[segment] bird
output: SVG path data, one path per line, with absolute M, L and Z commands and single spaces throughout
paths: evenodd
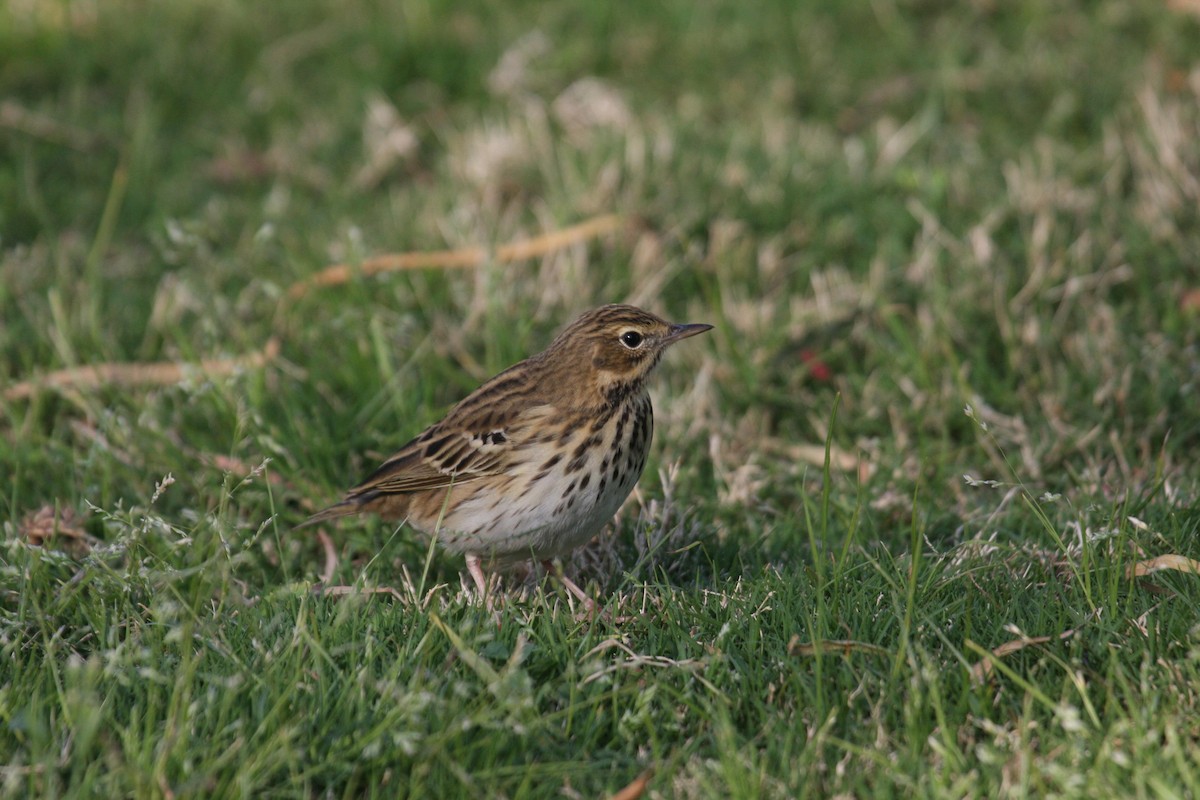
M 441 419 L 404 445 L 337 502 L 303 521 L 302 528 L 341 517 L 372 512 L 385 520 L 402 521 L 452 553 L 461 554 L 483 601 L 488 602 L 484 568 L 501 571 L 520 562 L 539 561 L 550 571 L 553 560 L 587 543 L 614 515 L 635 486 L 645 466 L 653 432 L 653 410 L 645 382 L 672 344 L 712 329 L 713 325 L 697 323 L 674 324 L 632 305 L 612 304 L 589 310 L 564 329 L 546 349 L 502 371 L 460 401 Z M 561 572 L 562 585 L 591 611 L 594 602 Z

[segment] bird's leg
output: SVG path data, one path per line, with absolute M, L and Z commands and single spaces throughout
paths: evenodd
M 486 577 L 483 572 L 480 559 L 477 555 L 471 554 L 466 554 L 465 558 L 468 571 L 472 577 L 478 589 L 480 601 L 488 608 L 491 606 Z
M 556 568 L 552 560 L 545 560 L 541 562 L 544 569 L 550 574 L 554 575 L 568 592 L 579 600 L 584 605 L 588 619 L 594 619 L 599 609 L 598 604 L 567 576 L 563 570 Z

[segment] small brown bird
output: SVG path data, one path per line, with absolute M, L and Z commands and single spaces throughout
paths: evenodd
M 482 598 L 487 596 L 482 566 L 503 567 L 533 558 L 546 564 L 586 543 L 615 513 L 640 478 L 651 443 L 654 415 L 644 383 L 669 345 L 712 328 L 706 324 L 672 324 L 630 305 L 607 305 L 585 313 L 557 337 L 547 349 L 499 373 L 457 404 L 445 417 L 405 445 L 336 504 L 307 519 L 300 527 L 351 514 L 375 513 L 388 520 L 402 520 L 452 552 L 462 553 Z M 591 600 L 567 578 L 562 583 L 591 608 Z

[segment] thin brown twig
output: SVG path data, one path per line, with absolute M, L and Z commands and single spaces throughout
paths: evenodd
M 106 363 L 62 369 L 20 382 L 4 391 L 4 400 L 17 400 L 29 398 L 41 390 L 92 388 L 108 384 L 127 386 L 146 385 L 168 385 L 180 382 L 189 371 L 197 371 L 210 376 L 228 375 L 240 369 L 261 367 L 278 357 L 281 340 L 273 335 L 261 350 L 237 357 L 225 359 L 206 359 L 194 364 L 175 362 L 131 363 Z
M 839 653 L 846 656 L 853 652 L 861 652 L 873 655 L 891 657 L 892 653 L 883 647 L 869 643 L 851 640 L 825 640 L 810 642 L 801 642 L 798 635 L 794 635 L 787 645 L 787 654 L 793 656 L 815 656 L 819 654 L 832 654 Z
M 490 262 L 507 263 L 537 257 L 612 231 L 620 227 L 622 220 L 619 216 L 610 214 L 596 217 L 566 228 L 528 239 L 501 245 L 492 250 L 482 247 L 473 247 L 441 251 L 386 254 L 367 259 L 359 264 L 338 264 L 327 267 L 313 275 L 294 284 L 288 289 L 287 298 L 294 300 L 304 296 L 312 289 L 343 284 L 350 281 L 357 275 L 369 276 L 386 272 L 431 268 L 450 269 L 476 268 Z
M 1057 640 L 1065 641 L 1075 635 L 1079 629 L 1069 629 L 1058 634 L 1052 635 L 1030 637 L 1022 634 L 1019 638 L 1006 642 L 994 648 L 982 659 L 974 664 L 970 671 L 972 683 L 976 685 L 981 685 L 987 681 L 993 673 L 993 666 L 994 662 L 1010 654 L 1032 646 L 1042 645 Z
M 629 784 L 611 796 L 609 800 L 637 800 L 643 796 L 653 775 L 653 769 L 647 769 L 640 774 Z

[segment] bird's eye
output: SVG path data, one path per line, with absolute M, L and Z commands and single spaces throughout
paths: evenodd
M 634 330 L 629 330 L 620 335 L 620 340 L 629 350 L 637 349 L 643 342 L 643 335 Z

